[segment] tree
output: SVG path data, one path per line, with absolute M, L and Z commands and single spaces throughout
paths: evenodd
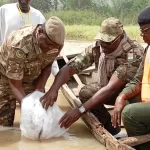
M 31 5 L 37 9 L 44 11 L 42 12 L 47 12 L 53 10 L 54 8 L 53 0 L 32 0 L 31 3 Z

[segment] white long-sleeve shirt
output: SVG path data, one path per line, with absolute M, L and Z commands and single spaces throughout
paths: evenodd
M 28 24 L 42 24 L 46 21 L 45 18 L 42 13 L 38 10 L 30 6 L 30 10 L 29 14 L 27 13 L 22 13 L 18 10 L 17 3 L 12 3 L 10 4 L 6 4 L 0 7 L 0 45 L 2 44 L 4 40 L 8 35 L 11 31 L 16 30 L 25 25 L 24 22 L 26 22 Z

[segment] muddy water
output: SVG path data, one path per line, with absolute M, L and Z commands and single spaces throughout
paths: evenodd
M 69 132 L 69 133 L 73 135 L 73 139 L 71 140 L 66 140 L 62 138 L 54 138 L 50 140 L 46 141 L 38 142 L 40 141 L 32 141 L 21 137 L 21 134 L 19 129 L 20 115 L 20 110 L 19 105 L 16 110 L 15 123 L 13 128 L 8 128 L 0 127 L 0 150 L 84 150 L 82 149 L 89 150 L 106 150 L 106 148 L 97 141 L 81 120 L 79 120 L 70 127 Z M 83 51 L 85 47 L 86 47 L 92 43 L 93 42 L 82 42 L 82 43 L 75 41 L 66 41 L 65 44 L 64 48 L 61 53 L 61 55 L 67 54 L 69 55 L 73 53 L 78 53 Z M 67 102 L 60 91 L 59 96 L 57 102 L 62 110 L 65 111 L 69 109 L 71 109 L 70 108 Z M 46 87 L 49 88 L 53 80 L 52 76 L 48 81 Z M 144 46 L 145 48 L 145 44 L 141 44 Z
M 69 132 L 72 136 L 73 134 L 73 138 L 71 139 L 66 140 L 62 138 L 56 138 L 49 140 L 40 142 L 38 141 L 32 141 L 21 137 L 21 134 L 19 128 L 20 112 L 19 105 L 16 110 L 15 124 L 13 128 L 7 128 L 1 127 L 0 130 L 0 150 L 84 150 L 82 149 L 91 150 L 106 150 L 105 147 L 98 142 L 87 128 L 81 120 L 79 120 L 70 127 Z M 65 111 L 69 109 L 71 109 L 70 108 L 67 102 L 60 91 L 59 94 L 58 100 L 57 102 L 62 110 Z M 48 81 L 46 88 L 48 89 L 53 79 L 51 77 Z

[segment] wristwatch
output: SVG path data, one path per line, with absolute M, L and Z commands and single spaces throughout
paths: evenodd
M 79 107 L 79 112 L 82 114 L 86 112 L 86 108 L 85 110 L 84 106 L 80 106 L 82 107 Z

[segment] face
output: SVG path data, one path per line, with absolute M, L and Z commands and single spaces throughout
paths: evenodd
M 103 49 L 103 52 L 107 54 L 109 54 L 116 50 L 120 43 L 123 37 L 122 35 L 119 35 L 116 39 L 111 42 L 107 42 L 101 41 L 101 45 Z
M 29 8 L 29 7 L 31 0 L 18 0 L 19 5 L 21 10 L 23 11 L 21 12 L 28 12 Z
M 142 25 L 140 26 L 141 36 L 142 36 L 145 43 L 150 44 L 150 24 L 144 24 L 146 25 Z
M 62 49 L 59 47 L 61 46 L 57 44 L 50 40 L 47 36 L 45 32 L 42 28 L 41 25 L 37 30 L 37 38 L 38 44 L 41 49 L 44 53 L 47 53 L 55 49 L 58 49 L 56 50 Z

